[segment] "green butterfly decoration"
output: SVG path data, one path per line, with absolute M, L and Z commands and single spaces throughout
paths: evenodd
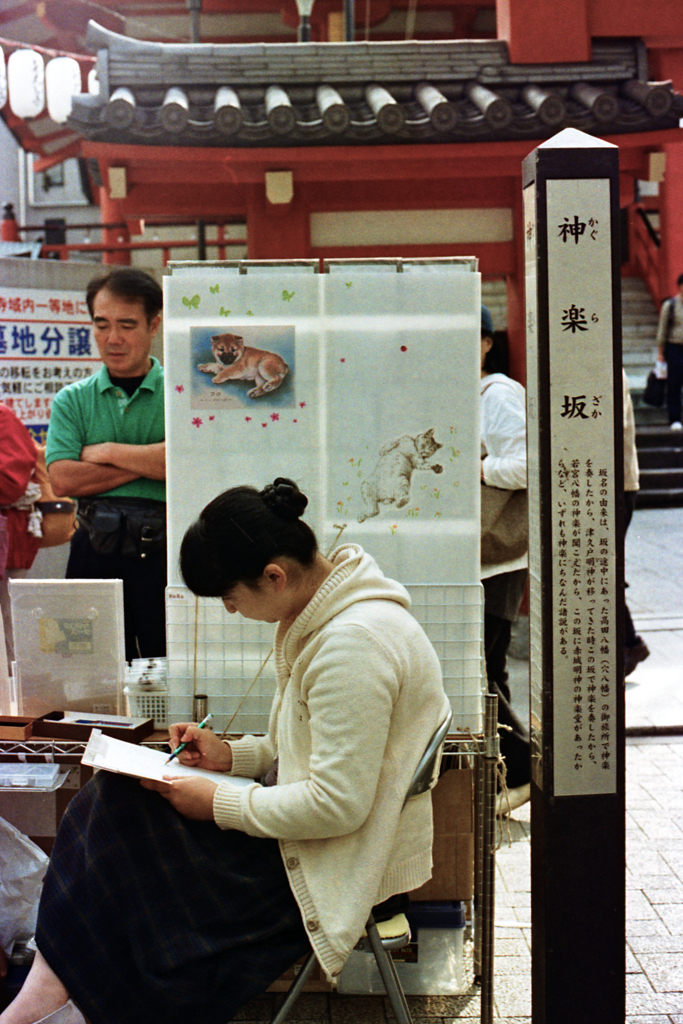
M 219 284 L 217 284 L 213 286 L 210 286 L 210 289 L 209 289 L 212 294 L 216 294 L 219 292 L 219 288 L 220 288 Z
M 230 309 L 225 309 L 225 307 L 221 306 L 219 313 L 219 315 L 226 317 L 230 315 L 231 311 Z
M 288 292 L 285 288 L 282 293 L 282 297 L 284 301 L 288 302 L 295 296 L 295 291 Z
M 182 300 L 183 303 L 186 307 L 191 308 L 198 309 L 200 302 L 200 297 L 197 293 L 191 298 L 183 297 Z

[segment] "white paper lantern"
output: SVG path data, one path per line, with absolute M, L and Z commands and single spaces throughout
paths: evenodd
M 72 57 L 56 57 L 48 62 L 45 72 L 45 82 L 48 113 L 52 120 L 58 123 L 65 123 L 71 111 L 73 96 L 79 94 L 81 90 L 81 77 L 79 63 Z
M 96 68 L 92 67 L 88 73 L 87 83 L 88 93 L 95 96 L 99 96 L 100 92 L 100 83 Z
M 7 74 L 4 53 L 0 47 L 0 108 L 4 106 L 7 101 Z
M 43 58 L 37 53 L 29 49 L 21 49 L 13 52 L 8 59 L 7 72 L 10 110 L 18 117 L 25 118 L 37 117 L 45 107 L 45 75 Z

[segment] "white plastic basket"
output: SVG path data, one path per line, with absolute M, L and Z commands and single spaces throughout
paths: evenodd
M 155 729 L 166 729 L 168 725 L 168 692 L 166 688 L 155 688 L 138 685 L 128 685 L 123 688 L 127 704 L 127 714 L 132 717 L 153 718 Z

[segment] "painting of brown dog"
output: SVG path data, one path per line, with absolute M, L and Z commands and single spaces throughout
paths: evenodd
M 247 394 L 249 398 L 257 398 L 279 388 L 289 371 L 289 366 L 278 354 L 264 350 L 246 346 L 242 336 L 229 333 L 212 335 L 211 341 L 212 353 L 215 361 L 211 363 L 199 364 L 197 368 L 202 372 L 214 374 L 211 382 L 217 385 L 232 381 L 246 380 L 254 381 L 255 385 Z

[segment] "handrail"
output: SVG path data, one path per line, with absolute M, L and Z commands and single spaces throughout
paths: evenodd
M 648 211 L 641 204 L 634 204 L 633 210 L 638 215 L 631 220 L 631 259 L 637 268 L 654 304 L 658 307 L 662 300 L 661 263 L 661 244 L 660 239 L 648 216 Z
M 649 237 L 657 248 L 661 248 L 661 240 L 659 235 L 653 226 L 650 220 L 649 213 L 644 207 L 637 205 L 635 209 L 636 214 L 641 218 L 646 228 Z

